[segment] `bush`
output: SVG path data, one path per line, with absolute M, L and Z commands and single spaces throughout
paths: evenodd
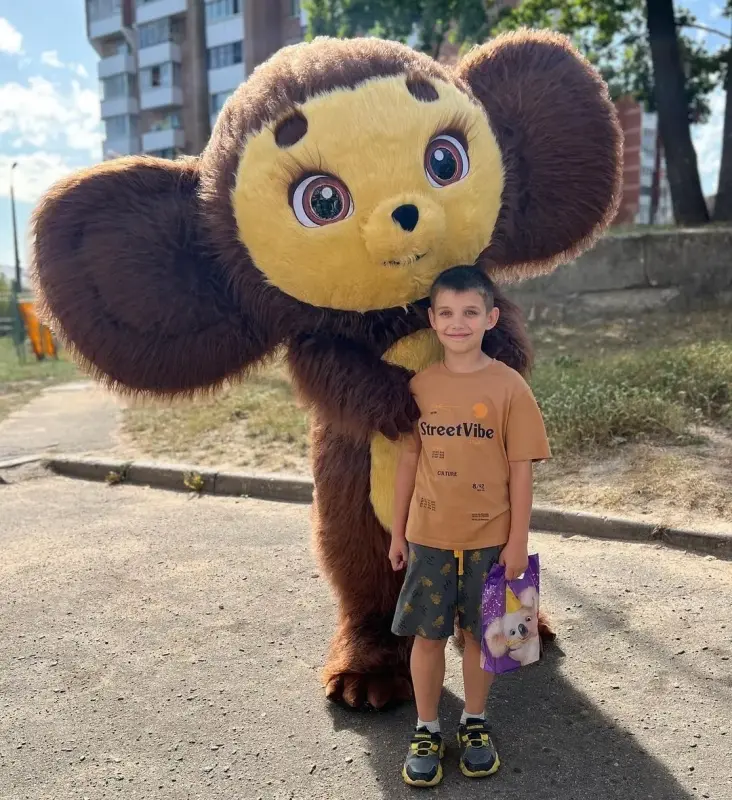
M 531 384 L 542 410 L 553 449 L 557 454 L 609 446 L 627 441 L 648 438 L 677 441 L 689 438 L 689 428 L 695 423 L 727 423 L 731 421 L 732 345 L 721 341 L 664 349 L 651 349 L 632 354 L 603 358 L 593 361 L 562 356 L 552 362 L 537 365 Z

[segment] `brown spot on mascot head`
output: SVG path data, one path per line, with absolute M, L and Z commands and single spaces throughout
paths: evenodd
M 452 70 L 399 43 L 369 39 L 337 40 L 325 38 L 283 49 L 255 71 L 227 102 L 202 156 L 170 161 L 140 157 L 119 158 L 71 176 L 51 188 L 34 215 L 34 279 L 48 316 L 85 365 L 117 387 L 172 395 L 211 386 L 239 373 L 303 331 L 328 329 L 366 341 L 378 326 L 394 327 L 424 297 L 437 273 L 454 264 L 479 263 L 498 278 L 531 276 L 549 270 L 588 247 L 611 219 L 618 200 L 621 139 L 613 107 L 598 75 L 559 35 L 526 31 L 507 35 L 474 49 Z M 382 335 L 381 350 L 392 342 Z

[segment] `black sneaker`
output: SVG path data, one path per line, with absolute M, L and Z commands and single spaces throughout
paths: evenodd
M 412 737 L 409 751 L 402 770 L 402 777 L 407 784 L 419 787 L 433 787 L 441 782 L 443 775 L 442 765 L 441 761 L 445 751 L 445 746 L 441 733 L 431 733 L 426 727 L 416 729 Z
M 493 774 L 499 769 L 500 762 L 497 752 L 490 737 L 486 721 L 479 718 L 468 718 L 465 725 L 460 725 L 457 737 L 460 748 L 460 769 L 465 776 L 472 778 L 486 777 Z

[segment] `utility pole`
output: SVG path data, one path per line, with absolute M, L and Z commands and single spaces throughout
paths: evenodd
M 15 271 L 16 293 L 22 292 L 21 279 L 21 274 L 19 254 L 18 243 L 16 210 L 14 192 L 13 174 L 18 162 L 14 162 L 11 167 L 10 187 L 11 207 L 14 245 Z

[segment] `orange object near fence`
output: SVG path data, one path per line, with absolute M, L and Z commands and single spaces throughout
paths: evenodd
M 18 308 L 22 318 L 35 355 L 39 359 L 47 357 L 57 358 L 57 349 L 55 340 L 49 328 L 41 323 L 37 315 L 34 304 L 32 299 L 24 298 L 18 298 Z

